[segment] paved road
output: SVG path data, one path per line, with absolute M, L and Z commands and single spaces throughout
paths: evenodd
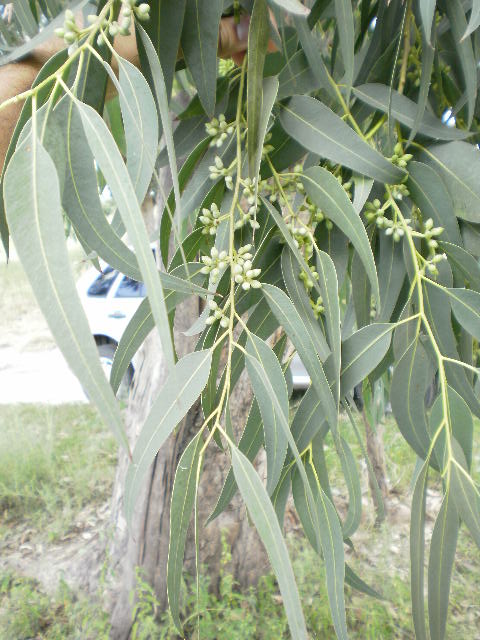
M 38 351 L 20 351 L 12 347 L 1 347 L 0 352 L 0 404 L 19 403 L 36 403 L 57 404 L 88 401 L 79 383 L 68 367 L 60 351 L 56 348 Z

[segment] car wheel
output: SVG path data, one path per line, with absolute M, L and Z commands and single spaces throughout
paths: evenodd
M 100 361 L 108 381 L 110 378 L 114 356 L 117 345 L 112 343 L 97 344 Z M 129 390 L 133 380 L 133 368 L 130 364 L 123 378 L 117 393 L 117 397 L 123 400 L 128 399 Z

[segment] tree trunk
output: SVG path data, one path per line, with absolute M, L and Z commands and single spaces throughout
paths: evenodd
M 123 485 L 128 462 L 124 453 L 120 456 L 114 488 L 112 512 L 114 537 L 110 552 L 115 583 L 112 604 L 112 639 L 121 640 L 129 638 L 132 624 L 131 592 L 135 589 L 137 565 L 142 568 L 144 577 L 154 588 L 161 607 L 167 606 L 166 577 L 169 537 L 170 503 L 176 466 L 186 446 L 203 422 L 198 402 L 159 452 L 146 480 L 133 517 L 132 535 L 128 534 L 122 509 Z M 244 507 L 238 494 L 228 509 L 205 529 L 199 532 L 200 563 L 207 566 L 213 587 L 218 584 L 221 552 L 221 533 L 225 529 L 232 554 L 232 573 L 242 588 L 254 584 L 267 568 L 265 552 L 253 528 L 248 523 Z M 152 404 L 165 379 L 165 370 L 157 331 L 153 331 L 142 347 L 142 361 L 136 372 L 128 407 L 126 421 L 128 437 L 133 446 Z M 212 443 L 207 451 L 198 496 L 199 523 L 204 523 L 214 507 L 229 468 L 225 455 Z M 196 339 L 182 335 L 198 316 L 198 302 L 193 299 L 184 303 L 177 309 L 175 339 L 179 358 L 193 350 Z M 251 400 L 251 393 L 246 378 L 242 377 L 238 383 L 235 395 L 236 401 L 231 403 L 232 421 L 238 430 L 243 427 Z M 193 576 L 195 569 L 194 539 L 191 531 L 187 539 L 185 570 Z

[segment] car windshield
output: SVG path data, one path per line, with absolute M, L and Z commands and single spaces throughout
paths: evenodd
M 126 276 L 124 276 L 121 281 L 115 294 L 115 297 L 146 297 L 146 289 L 144 283 L 140 282 Z
M 88 296 L 101 297 L 105 297 L 108 293 L 118 273 L 118 272 L 108 265 L 101 274 L 100 274 L 91 285 L 87 292 Z

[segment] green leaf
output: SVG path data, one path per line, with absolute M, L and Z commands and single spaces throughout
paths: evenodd
M 179 179 L 177 169 L 177 163 L 175 149 L 173 142 L 173 136 L 168 105 L 168 94 L 160 61 L 152 44 L 147 34 L 140 25 L 136 26 L 138 32 L 147 57 L 154 88 L 157 103 L 163 126 L 163 134 L 165 139 L 169 160 L 174 192 L 176 203 L 176 213 L 180 230 L 181 212 L 181 205 Z
M 163 351 L 168 367 L 172 366 L 174 362 L 174 354 L 163 291 L 141 211 L 128 173 L 117 147 L 102 118 L 90 107 L 76 101 L 75 107 L 79 110 L 89 144 L 111 190 L 120 212 L 135 252 L 146 288 L 155 322 L 160 335 Z
M 263 139 L 260 129 L 263 112 L 263 72 L 270 32 L 269 15 L 266 0 L 257 0 L 254 4 L 248 34 L 247 97 L 247 146 L 249 175 L 251 179 L 257 176 L 262 153 Z M 270 111 L 275 97 L 274 95 L 270 105 Z M 269 113 L 263 120 L 268 122 Z
M 391 333 L 395 326 L 394 324 L 380 323 L 375 323 L 362 328 L 354 333 L 342 343 L 342 360 L 341 383 L 342 395 L 353 389 L 358 383 L 364 380 L 367 376 L 382 360 L 386 354 L 389 348 L 391 340 Z
M 128 468 L 126 476 L 124 505 L 127 522 L 130 527 L 135 504 L 146 474 L 158 451 L 171 433 L 187 413 L 199 396 L 207 381 L 211 363 L 211 350 L 193 352 L 180 359 L 170 371 L 166 380 L 147 417 L 135 446 L 131 463 Z
M 340 387 L 341 353 L 341 327 L 337 277 L 334 263 L 328 254 L 322 251 L 317 251 L 316 258 L 317 273 L 319 274 L 319 285 L 322 291 L 322 295 L 323 305 L 325 310 L 324 314 L 328 338 L 332 353 L 332 364 L 334 373 L 335 393 L 336 402 L 338 407 Z
M 259 406 L 254 398 L 250 409 L 245 427 L 238 444 L 239 450 L 246 455 L 252 463 L 264 441 L 262 419 Z M 237 487 L 232 469 L 230 469 L 225 480 L 222 490 L 214 510 L 207 520 L 207 524 L 223 512 L 230 502 L 235 494 Z M 284 341 L 280 340 L 274 345 L 273 350 L 276 355 L 280 359 L 284 349 Z M 255 313 L 256 309 L 249 319 L 249 323 Z M 286 364 L 281 367 L 285 373 Z M 267 306 L 264 300 L 257 307 L 263 304 Z M 232 376 L 231 389 L 233 386 L 233 374 Z M 233 358 L 232 360 L 232 374 L 233 372 Z M 242 360 L 242 371 L 244 365 Z
M 260 408 L 264 428 L 265 446 L 267 457 L 267 491 L 270 496 L 277 485 L 282 470 L 287 448 L 287 440 L 283 431 L 279 425 L 282 420 L 288 421 L 288 397 L 285 379 L 276 355 L 264 341 L 251 333 L 248 337 L 246 349 L 247 356 L 246 365 L 256 399 Z M 259 363 L 263 371 L 263 376 L 268 377 L 272 389 L 278 402 L 274 403 L 262 377 L 258 375 L 258 369 L 252 366 L 253 358 Z
M 480 0 L 473 0 L 472 6 L 472 10 L 470 16 L 469 22 L 466 30 L 462 38 L 462 40 L 470 36 L 480 25 Z
M 304 451 L 307 447 L 319 433 L 324 437 L 328 431 L 328 426 L 322 405 L 313 386 L 310 386 L 304 395 L 294 415 L 291 427 L 291 432 L 297 447 L 299 451 Z M 293 458 L 293 453 L 289 451 L 287 455 L 286 463 L 289 463 Z
M 337 115 L 326 106 L 314 98 L 299 95 L 293 97 L 287 105 L 282 105 L 282 110 L 280 116 L 280 122 L 287 133 L 307 149 L 327 159 L 382 182 L 395 184 L 402 181 L 405 174 L 402 170 L 393 165 L 377 151 L 364 141 Z
M 330 353 L 330 349 L 326 341 L 319 322 L 315 316 L 311 307 L 309 297 L 302 282 L 299 277 L 299 273 L 298 264 L 294 258 L 293 253 L 286 245 L 282 252 L 282 256 L 281 261 L 283 278 L 290 298 L 302 318 L 306 328 L 315 346 L 315 350 L 322 362 L 326 360 Z
M 459 360 L 456 338 L 452 326 L 450 308 L 450 295 L 445 291 L 431 284 L 429 280 L 424 280 L 424 305 L 428 320 L 433 331 L 438 347 L 443 355 L 453 359 Z M 448 382 L 464 399 L 475 415 L 480 416 L 480 404 L 464 369 L 455 364 L 445 362 L 445 369 Z
M 209 120 L 204 116 L 199 116 L 185 120 L 181 120 L 173 134 L 173 141 L 176 154 L 178 158 L 188 157 L 195 148 L 200 143 L 209 139 L 205 129 L 205 125 Z M 168 150 L 165 145 L 158 156 L 157 163 L 157 167 L 164 167 L 169 161 Z
M 337 633 L 337 637 L 343 640 L 347 638 L 344 597 L 343 591 L 344 573 L 343 541 L 340 524 L 334 508 L 321 489 L 319 493 L 320 501 L 316 501 L 305 470 L 287 420 L 280 409 L 280 404 L 271 384 L 269 377 L 264 375 L 261 365 L 255 358 L 250 358 L 250 365 L 255 368 L 258 377 L 262 378 L 269 397 L 276 408 L 280 419 L 279 423 L 287 438 L 288 443 L 296 462 L 296 467 L 302 476 L 312 518 L 315 524 L 314 529 L 321 542 L 324 557 L 326 562 L 327 584 L 330 607 L 335 628 Z
M 420 85 L 418 94 L 416 112 L 414 122 L 409 135 L 409 143 L 416 137 L 420 124 L 424 116 L 427 104 L 430 85 L 435 57 L 435 48 L 429 41 L 432 39 L 422 31 L 422 50 L 423 54 L 421 58 L 421 66 Z
M 335 439 L 336 448 L 340 459 L 343 473 L 347 485 L 349 496 L 349 501 L 347 514 L 343 526 L 343 537 L 347 538 L 354 534 L 360 525 L 362 513 L 362 493 L 360 483 L 360 478 L 357 467 L 355 458 L 347 442 L 341 437 Z
M 302 174 L 302 182 L 310 199 L 330 218 L 351 241 L 364 265 L 376 299 L 379 300 L 379 288 L 374 259 L 369 240 L 362 221 L 351 203 L 345 190 L 330 172 L 320 167 L 312 167 Z
M 461 518 L 465 523 L 478 547 L 480 548 L 480 495 L 478 487 L 473 480 L 471 476 L 466 470 L 466 462 L 462 450 L 458 447 L 457 443 L 453 441 L 454 456 L 450 468 L 450 485 L 451 495 Z
M 200 455 L 203 443 L 200 431 L 187 446 L 178 463 L 173 486 L 170 513 L 170 537 L 167 568 L 167 589 L 169 605 L 174 624 L 181 635 L 183 635 L 180 617 L 180 601 L 181 583 L 185 549 L 188 528 L 195 500 L 198 468 L 201 462 Z
M 245 427 L 239 442 L 238 447 L 241 452 L 245 454 L 249 461 L 253 462 L 264 441 L 262 419 L 258 403 L 255 398 L 252 403 Z M 207 520 L 207 524 L 220 515 L 230 503 L 237 490 L 237 486 L 232 469 L 228 474 L 217 502 L 213 511 Z
M 458 269 L 463 276 L 468 286 L 478 292 L 480 292 L 480 265 L 477 261 L 471 254 L 455 244 L 441 241 L 439 244 L 441 249 L 445 252 L 448 257 L 450 264 Z
M 283 99 L 291 96 L 295 94 L 301 94 L 310 93 L 319 89 L 322 85 L 318 76 L 318 68 L 316 74 L 312 69 L 306 54 L 303 50 L 299 50 L 291 57 L 282 69 L 278 77 L 279 82 L 278 99 Z M 285 140 L 285 145 L 290 139 L 288 136 Z
M 413 493 L 411 507 L 410 538 L 411 591 L 412 611 L 412 616 L 417 640 L 428 640 L 425 621 L 424 594 L 424 566 L 425 544 L 425 521 L 426 495 L 429 464 L 428 459 L 423 465 L 420 472 L 417 477 Z
M 277 7 L 286 11 L 294 16 L 298 15 L 301 16 L 307 16 L 311 11 L 306 7 L 298 0 L 269 0 L 269 4 L 273 5 Z
M 353 175 L 354 186 L 353 208 L 360 214 L 372 190 L 373 185 L 374 181 L 371 179 L 367 179 L 363 176 L 359 175 Z
M 445 636 L 451 576 L 454 562 L 459 526 L 458 513 L 450 494 L 446 492 L 434 526 L 431 540 L 428 570 L 428 603 L 430 634 L 432 640 L 443 640 Z
M 384 113 L 389 113 L 390 97 L 391 92 L 391 117 L 411 129 L 414 128 L 417 109 L 417 104 L 405 95 L 401 94 L 385 85 L 376 83 L 370 83 L 353 88 L 354 95 L 366 104 Z M 433 115 L 429 112 L 425 112 L 417 127 L 419 132 L 428 137 L 441 140 L 460 140 L 473 135 L 472 132 L 459 130 L 445 125 Z
M 431 40 L 432 26 L 435 12 L 436 0 L 422 0 L 419 4 L 419 9 L 423 27 L 428 43 L 431 44 Z
M 468 115 L 467 126 L 470 127 L 474 116 L 477 93 L 477 65 L 471 39 L 464 36 L 467 28 L 467 23 L 463 6 L 459 0 L 449 0 L 445 5 L 445 10 L 450 22 L 451 33 L 454 40 L 463 77 L 463 83 L 467 96 L 467 101 Z
M 458 245 L 463 245 L 458 224 L 453 207 L 453 202 L 444 182 L 436 171 L 431 167 L 423 163 L 412 161 L 409 165 L 409 175 L 407 186 L 414 201 L 422 212 L 424 219 L 432 218 L 436 227 L 440 226 L 444 228 L 441 238 Z
M 355 43 L 354 20 L 352 5 L 351 0 L 335 0 L 335 10 L 338 33 L 339 33 L 340 47 L 341 54 L 345 71 L 345 75 L 341 82 L 345 85 L 347 105 L 349 103 L 354 71 L 354 47 Z
M 175 208 L 175 195 L 173 187 L 164 206 L 160 226 L 160 249 L 163 263 L 166 268 L 169 262 L 169 257 L 170 239 Z M 191 177 L 201 157 L 205 155 L 205 150 L 208 145 L 207 139 L 199 143 L 185 161 L 179 173 L 179 184 L 181 189 L 184 189 L 186 184 Z M 182 202 L 182 210 L 186 211 Z M 205 186 L 205 175 L 203 182 Z M 207 187 L 206 193 L 209 192 Z
M 110 375 L 110 384 L 116 394 L 124 375 L 133 357 L 155 325 L 149 301 L 147 296 L 141 303 L 130 320 L 123 333 L 115 352 Z M 171 274 L 159 272 L 159 275 L 165 289 L 165 301 L 169 315 L 176 307 L 191 294 L 206 295 L 208 291 L 197 286 L 205 281 L 205 275 L 201 273 L 202 263 L 187 263 L 190 280 L 185 280 L 189 277 L 183 265 L 173 270 Z
M 313 75 L 316 81 L 315 88 L 323 88 L 334 102 L 338 102 L 338 96 L 334 88 L 335 84 L 329 74 L 322 57 L 320 50 L 320 43 L 310 29 L 307 17 L 295 16 L 294 23 L 308 64 L 305 64 L 305 68 Z M 298 55 L 302 52 L 297 52 L 287 63 L 281 73 L 290 73 L 290 77 L 293 81 L 297 72 L 294 68 L 297 64 L 301 69 L 300 64 L 303 58 Z M 295 87 L 301 80 L 297 78 L 292 85 L 293 89 L 289 95 L 296 94 L 310 93 L 315 87 L 311 84 L 305 86 L 305 92 L 299 87 Z
M 296 245 L 294 240 L 282 216 L 274 206 L 268 200 L 261 196 L 262 201 L 273 219 L 283 238 L 295 257 L 298 263 L 309 276 L 320 296 L 321 294 L 321 290 L 317 283 L 315 278 L 310 268 Z
M 430 446 L 430 438 L 425 410 L 425 394 L 433 376 L 431 365 L 427 354 L 417 338 L 402 356 L 395 368 L 391 385 L 390 398 L 392 409 L 400 431 L 405 439 L 421 459 L 425 459 Z
M 347 237 L 341 232 L 337 226 L 333 225 L 331 229 L 325 228 L 316 240 L 318 248 L 328 254 L 333 261 L 337 276 L 338 286 L 341 288 L 344 282 L 349 260 L 349 242 Z
M 264 78 L 263 85 L 263 100 L 259 126 L 259 144 L 257 145 L 255 163 L 254 176 L 258 184 L 260 168 L 262 158 L 263 148 L 271 114 L 277 96 L 279 84 L 277 77 Z
M 106 219 L 98 194 L 97 177 L 93 156 L 87 140 L 79 112 L 70 101 L 65 100 L 54 110 L 53 117 L 59 119 L 59 124 L 65 131 L 65 166 L 56 166 L 59 171 L 64 171 L 65 179 L 62 200 L 62 205 L 73 225 L 77 234 L 88 247 L 100 256 L 115 269 L 136 280 L 140 280 L 141 276 L 136 257 L 114 231 Z
M 307 640 L 307 634 L 298 592 L 286 545 L 273 507 L 260 479 L 249 460 L 236 447 L 232 447 L 232 463 L 236 481 L 241 492 L 249 512 L 266 550 L 277 579 L 282 596 L 292 637 L 295 640 Z
M 316 484 L 315 503 L 317 510 L 317 515 L 327 579 L 327 589 L 333 621 L 338 640 L 348 638 L 345 616 L 344 587 L 345 571 L 343 540 L 341 526 L 335 508 L 317 481 Z
M 345 564 L 345 582 L 350 586 L 358 591 L 367 595 L 371 597 L 383 600 L 383 596 L 376 591 L 361 579 L 351 568 L 346 562 Z
M 475 339 L 480 340 L 480 293 L 468 289 L 456 288 L 449 288 L 448 291 L 453 312 L 462 327 L 468 331 Z
M 144 29 L 152 43 L 154 48 L 155 56 L 159 59 L 165 80 L 167 98 L 170 99 L 181 34 L 185 10 L 185 0 L 159 0 L 150 3 L 149 20 L 144 22 Z M 150 73 L 150 64 L 147 59 L 142 38 L 137 38 L 137 47 L 142 68 L 145 72 L 152 90 L 154 90 L 154 83 Z M 139 25 L 138 21 L 135 21 L 136 29 Z
M 21 133 L 25 125 L 31 116 L 32 112 L 32 97 L 26 99 L 17 121 L 6 152 L 3 166 L 0 178 L 0 235 L 7 259 L 9 256 L 9 240 L 8 227 L 5 214 L 4 199 L 2 184 L 8 164 L 16 148 Z M 67 59 L 68 55 L 66 50 L 62 50 L 53 55 L 40 70 L 31 87 L 34 88 L 59 69 Z M 50 96 L 51 84 L 46 84 L 48 85 L 38 90 L 36 98 L 38 110 Z
M 97 349 L 77 293 L 66 247 L 60 201 L 59 185 L 55 167 L 51 158 L 36 138 L 35 122 L 32 133 L 16 151 L 10 162 L 5 175 L 4 190 L 7 219 L 15 246 L 38 302 L 53 335 L 66 360 L 120 443 L 128 450 L 128 444 L 124 431 L 120 411 L 100 365 Z
M 420 159 L 434 168 L 443 179 L 453 201 L 455 215 L 468 221 L 476 223 L 480 223 L 480 186 L 478 180 L 478 173 L 480 169 L 480 154 L 476 146 L 459 141 L 437 145 L 427 148 L 422 148 Z
M 181 39 L 182 48 L 186 63 L 191 73 L 201 101 L 208 116 L 213 116 L 215 106 L 217 69 L 217 56 L 219 25 L 223 7 L 223 0 L 186 0 L 186 4 L 183 28 Z
M 154 171 L 159 132 L 157 112 L 155 103 L 149 87 L 142 73 L 131 63 L 118 56 L 117 59 L 119 70 L 118 90 L 127 146 L 127 152 L 126 163 L 139 203 L 143 202 Z
M 294 345 L 302 361 L 310 376 L 313 385 L 322 403 L 326 418 L 332 430 L 337 430 L 337 407 L 334 399 L 322 365 L 315 350 L 315 346 L 302 318 L 287 295 L 277 287 L 263 283 L 262 291 L 272 311 Z
M 381 304 L 380 311 L 377 315 L 378 321 L 390 321 L 395 308 L 405 280 L 406 272 L 405 264 L 403 258 L 402 244 L 393 240 L 393 238 L 382 233 L 379 236 L 378 241 L 380 245 L 380 254 L 378 264 L 378 271 L 381 275 L 380 282 L 380 298 Z

